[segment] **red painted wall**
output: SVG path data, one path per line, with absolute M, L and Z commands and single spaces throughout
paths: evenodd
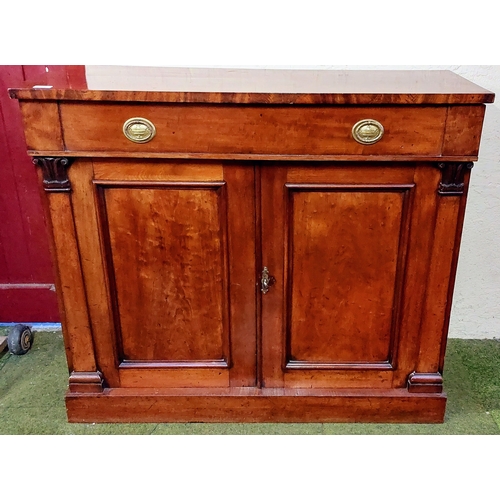
M 7 89 L 38 84 L 76 88 L 86 88 L 85 66 L 0 66 L 0 322 L 59 322 L 59 316 L 54 288 L 54 278 L 49 249 L 47 232 L 35 168 L 27 154 L 18 102 L 9 98 Z

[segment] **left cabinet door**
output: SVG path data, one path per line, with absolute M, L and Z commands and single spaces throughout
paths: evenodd
M 68 169 L 72 192 L 71 196 L 97 365 L 109 387 L 147 388 L 252 386 L 256 385 L 256 305 L 254 167 L 236 164 L 199 162 L 176 162 L 149 160 L 94 161 L 78 160 Z

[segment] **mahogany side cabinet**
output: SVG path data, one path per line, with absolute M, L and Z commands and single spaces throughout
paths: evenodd
M 447 397 L 443 389 L 443 368 L 453 288 L 471 168 L 477 159 L 486 103 L 494 102 L 494 94 L 448 71 L 345 71 L 142 68 L 105 79 L 88 90 L 36 87 L 9 90 L 11 97 L 19 100 L 29 155 L 38 169 L 50 230 L 69 374 L 66 408 L 70 422 L 443 422 Z

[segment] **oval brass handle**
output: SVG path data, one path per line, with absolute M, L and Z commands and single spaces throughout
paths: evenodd
M 144 143 L 148 142 L 152 140 L 156 134 L 156 128 L 152 122 L 144 118 L 138 117 L 128 119 L 123 126 L 123 132 L 127 139 L 133 142 L 138 143 Z
M 370 145 L 375 143 L 379 141 L 383 136 L 384 132 L 384 128 L 381 123 L 375 120 L 371 119 L 365 119 L 358 122 L 353 126 L 352 131 L 352 135 L 355 140 L 360 143 L 366 145 Z

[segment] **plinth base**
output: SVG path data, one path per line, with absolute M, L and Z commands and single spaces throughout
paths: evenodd
M 338 423 L 342 422 L 387 423 L 443 423 L 447 394 L 409 393 L 406 389 L 380 390 L 338 390 L 230 388 L 217 390 L 197 389 L 172 389 L 166 390 L 144 389 L 106 389 L 98 394 L 67 392 L 66 403 L 69 423 L 132 423 L 207 422 L 218 423 L 241 422 L 255 423 L 276 422 L 290 423 L 299 422 Z

